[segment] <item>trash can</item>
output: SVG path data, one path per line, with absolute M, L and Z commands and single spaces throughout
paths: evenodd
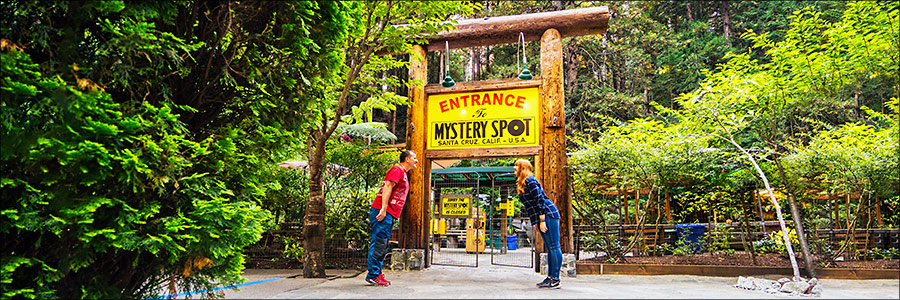
M 517 248 L 517 236 L 515 235 L 511 235 L 507 236 L 507 249 L 510 250 L 516 250 Z
M 707 225 L 699 224 L 676 224 L 678 240 L 690 249 L 690 253 L 695 254 L 703 253 L 702 239 Z

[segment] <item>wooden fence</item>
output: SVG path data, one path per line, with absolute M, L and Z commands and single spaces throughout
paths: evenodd
M 594 225 L 573 225 L 576 257 L 586 250 L 582 237 L 594 235 L 603 235 L 616 238 L 625 244 L 641 232 L 643 237 L 632 251 L 639 255 L 650 254 L 660 254 L 653 251 L 657 245 L 668 244 L 674 246 L 678 238 L 678 231 L 675 224 L 646 224 L 641 227 L 637 225 L 610 225 L 606 226 Z M 742 236 L 746 243 L 751 243 L 764 239 L 766 235 L 780 231 L 780 226 L 777 221 L 768 221 L 766 222 L 753 222 L 750 227 L 756 229 L 745 235 L 739 222 L 717 225 L 725 225 L 729 232 L 719 232 L 710 230 L 718 224 L 714 224 L 705 224 L 704 237 L 712 235 L 727 235 L 727 240 L 731 248 L 737 250 L 744 250 Z M 851 238 L 857 251 L 864 252 L 868 250 L 877 248 L 881 249 L 900 248 L 900 229 L 856 229 Z M 825 239 L 836 251 L 850 233 L 848 229 L 820 229 L 813 232 L 807 232 L 808 239 L 816 236 L 820 239 Z

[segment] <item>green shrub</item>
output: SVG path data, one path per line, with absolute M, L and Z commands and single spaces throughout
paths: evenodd
M 0 230 L 4 237 L 0 292 L 3 298 L 95 298 L 148 297 L 161 292 L 159 285 L 175 276 L 180 286 L 206 288 L 221 283 L 239 282 L 243 259 L 242 248 L 260 238 L 267 214 L 251 201 L 241 201 L 220 177 L 210 176 L 208 170 L 219 170 L 235 153 L 235 135 L 212 137 L 198 142 L 190 141 L 170 102 L 125 104 L 113 101 L 112 97 L 90 81 L 66 82 L 59 76 L 44 76 L 26 54 L 13 50 L 0 53 L 3 78 L 0 100 L 0 136 L 2 140 L 0 191 L 4 206 L 0 210 Z
M 734 230 L 726 224 L 717 224 L 712 228 L 714 229 L 705 235 L 705 243 L 707 246 L 707 251 L 714 253 L 722 253 L 729 256 L 735 252 L 731 247 L 728 241 L 729 234 Z

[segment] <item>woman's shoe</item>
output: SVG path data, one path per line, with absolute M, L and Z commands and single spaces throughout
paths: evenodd
M 536 284 L 537 287 L 540 288 L 547 288 L 550 283 L 551 279 L 548 277 L 541 282 Z
M 554 289 L 558 289 L 560 286 L 560 280 L 551 278 L 549 284 L 548 283 L 548 288 Z

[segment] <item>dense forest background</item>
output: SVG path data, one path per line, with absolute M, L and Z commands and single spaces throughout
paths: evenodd
M 715 70 L 718 64 L 725 62 L 725 53 L 748 52 L 751 42 L 740 36 L 746 32 L 768 33 L 774 42 L 782 40 L 794 13 L 803 9 L 821 13 L 823 19 L 833 22 L 839 21 L 847 1 L 474 1 L 482 7 L 471 17 L 485 17 L 534 13 L 597 6 L 609 6 L 610 12 L 609 31 L 604 35 L 587 36 L 564 39 L 564 56 L 566 111 L 568 134 L 585 133 L 591 128 L 641 118 L 658 116 L 658 111 L 650 104 L 654 101 L 670 108 L 678 108 L 675 97 L 698 88 L 704 77 L 703 70 Z M 451 50 L 450 74 L 457 82 L 516 77 L 522 69 L 517 69 L 517 44 L 508 44 Z M 860 106 L 880 108 L 893 92 L 880 79 L 875 78 L 858 87 L 851 100 L 827 115 L 826 121 L 834 125 L 859 119 Z M 374 112 L 375 121 L 386 122 L 402 143 L 405 139 L 405 107 L 400 107 L 395 113 Z M 440 83 L 447 68 L 442 62 L 443 51 L 429 52 L 428 83 Z M 540 44 L 535 41 L 527 43 L 528 67 L 537 76 L 540 72 Z M 405 69 L 389 71 L 399 76 L 406 76 Z M 753 52 L 753 59 L 766 59 L 758 52 Z
M 338 238 L 364 245 L 368 239 L 367 208 L 398 151 L 389 145 L 405 142 L 409 84 L 406 55 L 382 56 L 377 53 L 407 53 L 412 45 L 425 43 L 427 35 L 451 28 L 447 20 L 531 13 L 608 5 L 611 17 L 607 34 L 564 39 L 565 100 L 571 171 L 577 218 L 613 225 L 637 216 L 639 222 L 722 222 L 740 219 L 742 204 L 765 185 L 788 195 L 770 202 L 791 208 L 784 218 L 808 228 L 895 228 L 900 222 L 898 71 L 898 3 L 886 1 L 235 1 L 0 0 L 0 231 L 3 235 L 0 286 L 1 298 L 149 298 L 180 290 L 203 290 L 240 282 L 248 246 L 261 242 L 263 234 L 285 223 L 301 223 L 303 238 L 283 242 L 284 255 L 302 261 L 305 277 L 325 277 L 325 239 Z M 516 44 L 450 50 L 450 65 L 443 65 L 443 51 L 428 53 L 428 83 L 438 83 L 446 70 L 457 82 L 513 77 L 520 73 Z M 837 245 L 811 236 L 812 253 L 830 259 L 844 254 L 851 240 Z M 604 194 L 609 189 L 649 191 L 631 206 Z M 527 42 L 528 68 L 539 75 L 539 43 Z M 598 241 L 595 246 L 607 253 L 623 253 L 635 246 L 635 238 L 627 245 Z M 672 205 L 673 216 L 662 215 L 662 202 Z M 511 165 L 507 160 L 464 162 Z

